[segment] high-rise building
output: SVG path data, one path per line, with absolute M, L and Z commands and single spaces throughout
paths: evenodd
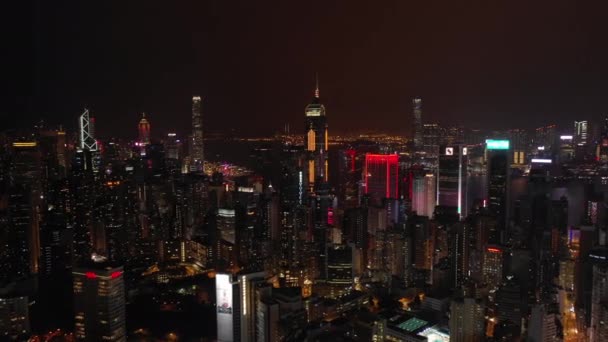
M 437 158 L 442 138 L 442 128 L 437 124 L 423 124 L 422 143 L 422 148 L 424 153 L 426 157 L 432 159 Z
M 79 136 L 80 148 L 84 150 L 88 150 L 93 152 L 98 150 L 98 146 L 97 142 L 95 138 L 95 118 L 90 116 L 89 110 L 85 109 L 83 113 L 79 118 Z
M 484 251 L 483 258 L 482 275 L 484 284 L 486 284 L 491 288 L 489 289 L 494 289 L 498 287 L 502 281 L 503 275 L 503 251 L 501 247 L 495 246 L 488 246 Z
M 375 200 L 380 200 L 386 198 L 398 199 L 398 155 L 394 154 L 385 155 L 369 153 L 365 155 L 365 165 L 363 173 L 365 193 Z
M 29 302 L 27 296 L 12 296 L 8 297 L 0 296 L 0 340 L 15 341 L 20 340 L 30 332 L 29 311 Z
M 78 341 L 127 341 L 125 313 L 125 292 L 123 270 L 122 266 L 115 266 L 101 260 L 97 262 L 92 262 L 83 267 L 74 268 L 73 275 L 74 306 L 75 322 L 75 336 Z
M 0 272 L 1 277 L 0 282 L 22 279 L 38 272 L 40 256 L 40 227 L 42 199 L 43 195 L 41 182 L 42 172 L 41 158 L 37 142 L 33 141 L 19 141 L 12 144 L 13 151 L 10 166 L 10 182 L 7 190 L 8 198 L 7 218 L 8 228 L 3 234 L 4 244 L 0 256 L 1 267 Z
M 528 335 L 529 340 L 533 342 L 550 342 L 558 340 L 557 333 L 558 328 L 555 322 L 559 320 L 559 315 L 555 313 L 549 312 L 547 304 L 537 304 L 532 307 Z
M 467 202 L 467 171 L 467 147 L 460 145 L 455 145 L 451 146 L 444 146 L 440 149 L 438 173 L 437 205 L 457 208 L 457 213 L 463 217 L 467 216 L 468 203 Z
M 574 124 L 574 141 L 576 145 L 581 146 L 587 145 L 588 141 L 588 122 L 585 120 L 581 121 L 575 121 Z
M 597 262 L 593 265 L 591 294 L 591 314 L 590 337 L 590 342 L 598 342 L 608 340 L 608 323 L 605 318 L 608 318 L 608 264 L 604 261 L 602 262 Z M 604 258 L 606 253 L 604 253 Z M 595 254 L 600 255 L 600 253 Z
M 217 321 L 218 341 L 223 342 L 235 342 L 256 341 L 256 286 L 265 282 L 265 272 L 255 272 L 257 273 L 241 274 L 234 277 L 230 274 L 216 274 L 216 292 L 217 304 L 216 309 Z
M 308 181 L 310 190 L 314 189 L 315 183 L 320 181 L 323 182 L 328 182 L 328 127 L 326 119 L 326 113 L 324 105 L 320 103 L 320 95 L 318 82 L 318 78 L 312 102 L 306 106 L 305 111 L 306 121 L 305 145 L 309 155 L 308 160 Z
M 524 165 L 526 162 L 526 156 L 529 149 L 529 144 L 527 131 L 523 129 L 513 129 L 509 131 L 509 139 L 511 143 L 511 148 L 513 152 L 513 164 L 518 165 Z
M 413 108 L 413 127 L 414 145 L 416 150 L 420 150 L 423 146 L 423 135 L 422 112 L 422 99 L 417 97 L 412 100 Z
M 416 211 L 417 215 L 431 217 L 432 218 L 436 203 L 436 178 L 435 174 L 423 172 L 424 173 L 413 175 L 412 186 L 412 211 Z
M 450 341 L 459 342 L 471 342 L 484 341 L 485 339 L 484 330 L 485 316 L 485 308 L 482 302 L 473 298 L 459 298 L 451 301 L 450 310 L 450 318 L 449 322 L 450 332 Z
M 176 133 L 168 133 L 165 142 L 164 141 L 165 158 L 170 159 L 178 160 L 180 156 L 179 154 L 180 140 L 176 138 L 178 137 Z
M 204 148 L 203 127 L 203 123 L 201 107 L 201 96 L 192 96 L 192 140 L 191 147 L 190 156 L 192 164 L 192 168 L 198 172 L 204 172 Z
M 140 145 L 144 148 L 151 143 L 150 136 L 150 128 L 151 130 L 150 124 L 146 117 L 145 113 L 142 113 L 142 117 L 138 124 L 138 141 Z
M 501 238 L 504 238 L 505 228 L 506 230 L 509 211 L 509 198 L 510 176 L 510 144 L 509 140 L 499 140 L 487 139 L 486 144 L 488 197 L 487 198 L 489 208 L 497 217 L 498 231 L 503 233 Z M 499 242 L 497 241 L 490 241 L 493 243 Z

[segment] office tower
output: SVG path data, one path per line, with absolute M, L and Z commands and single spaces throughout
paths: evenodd
M 413 254 L 414 268 L 418 270 L 430 271 L 433 265 L 434 239 L 433 228 L 427 217 L 421 216 L 413 216 L 408 222 L 408 231 L 413 238 L 413 242 L 414 250 Z
M 2 236 L 7 240 L 2 252 L 3 266 L 1 270 L 2 280 L 13 280 L 22 279 L 38 272 L 40 252 L 40 231 L 39 224 L 41 219 L 42 203 L 42 177 L 41 158 L 37 142 L 33 141 L 19 141 L 12 144 L 12 152 L 9 172 L 10 178 L 8 193 L 7 231 Z
M 524 289 L 520 286 L 515 278 L 508 278 L 506 282 L 502 284 L 496 292 L 496 310 L 499 322 L 504 323 L 510 322 L 510 324 L 521 327 L 523 319 L 527 310 L 527 303 Z
M 76 267 L 73 272 L 74 310 L 75 318 L 75 336 L 78 341 L 127 341 L 125 313 L 125 292 L 123 270 L 122 266 L 116 266 L 102 260 L 96 262 L 92 261 L 83 267 Z
M 592 270 L 591 307 L 590 341 L 593 342 L 608 341 L 608 321 L 605 320 L 608 318 L 608 265 L 605 260 L 594 263 Z M 602 256 L 606 256 L 604 251 Z
M 353 278 L 352 276 L 353 260 L 352 250 L 350 246 L 346 245 L 334 245 L 328 248 L 327 284 L 336 289 L 332 289 L 332 297 L 337 297 L 337 295 L 343 293 L 346 288 L 352 284 Z
M 412 187 L 412 211 L 416 211 L 417 215 L 423 216 L 432 217 L 435 209 L 436 201 L 436 178 L 435 174 L 424 172 L 413 174 Z
M 570 162 L 574 159 L 575 155 L 575 148 L 572 135 L 561 135 L 559 142 L 559 150 L 558 159 L 560 163 Z M 608 140 L 607 145 L 608 147 Z
M 177 138 L 177 134 L 175 133 L 168 133 L 164 143 L 165 157 L 165 158 L 170 159 L 177 160 L 180 158 L 179 151 L 181 141 Z
M 444 144 L 451 145 L 453 145 L 464 144 L 465 140 L 464 135 L 464 128 L 462 127 L 448 127 L 442 132 L 444 133 L 442 139 Z
M 530 323 L 529 321 L 528 337 L 531 342 L 550 342 L 558 340 L 557 331 L 558 328 L 555 322 L 559 320 L 559 315 L 555 313 L 549 312 L 547 304 L 537 304 L 532 307 L 531 312 Z
M 603 164 L 608 163 L 608 116 L 606 116 L 603 123 L 600 134 L 599 145 L 599 159 Z
M 413 122 L 414 130 L 413 128 L 414 145 L 417 151 L 422 150 L 423 144 L 423 137 L 422 114 L 422 99 L 417 97 L 412 100 L 413 106 Z
M 509 198 L 510 176 L 510 145 L 509 140 L 496 140 L 486 139 L 487 173 L 488 195 L 487 194 L 488 207 L 497 217 L 498 231 L 502 233 L 500 238 L 504 239 L 506 231 L 509 212 Z
M 426 157 L 433 159 L 438 157 L 439 151 L 439 146 L 440 148 L 443 133 L 442 132 L 442 128 L 437 124 L 423 124 L 423 134 L 422 138 L 423 146 L 423 151 Z
M 485 307 L 482 302 L 473 298 L 465 298 L 459 298 L 451 300 L 450 309 L 450 318 L 449 320 L 450 334 L 449 340 L 455 342 L 470 342 L 485 341 Z
M 467 148 L 461 145 L 454 145 L 452 146 L 442 146 L 439 156 L 437 201 L 437 205 L 442 206 L 452 207 L 457 209 L 457 213 L 462 217 L 466 217 L 468 212 L 467 193 L 467 177 L 468 173 Z
M 256 288 L 266 282 L 264 272 L 257 272 L 254 273 L 234 275 L 221 273 L 216 275 L 216 296 L 217 304 L 216 309 L 217 321 L 218 341 L 223 342 L 235 342 L 256 341 Z
M 534 139 L 534 146 L 537 150 L 544 151 L 545 154 L 550 157 L 555 151 L 557 140 L 557 134 L 556 129 L 557 129 L 556 125 L 547 125 L 549 126 L 540 127 L 536 129 Z M 586 121 L 585 124 L 585 134 L 584 132 L 585 139 L 587 139 L 586 126 Z M 511 150 L 513 147 L 511 145 Z
M 365 158 L 365 164 L 363 172 L 365 194 L 370 196 L 371 199 L 377 202 L 386 198 L 398 199 L 398 155 L 394 154 L 387 155 L 373 154 L 366 153 Z
M 473 230 L 469 222 L 457 224 L 455 227 L 455 231 L 452 237 L 453 249 L 452 247 L 453 254 L 454 276 L 455 286 L 460 286 L 464 284 L 469 276 L 470 270 L 470 263 L 471 245 L 470 245 L 473 235 Z
M 201 106 L 201 96 L 192 96 L 192 138 L 190 156 L 193 168 L 198 172 L 204 172 L 204 145 L 203 126 L 203 122 Z
M 503 278 L 503 251 L 501 247 L 491 245 L 484 249 L 482 263 L 483 261 L 482 271 L 482 275 L 483 283 L 488 285 L 490 289 L 494 289 L 498 287 L 501 283 Z
M 145 146 L 149 145 L 151 143 L 150 138 L 150 124 L 146 117 L 145 113 L 142 113 L 142 117 L 138 124 L 138 141 L 140 145 L 141 146 L 145 148 Z
M 306 120 L 305 125 L 305 145 L 308 152 L 308 178 L 309 188 L 312 190 L 317 182 L 328 182 L 327 168 L 328 138 L 328 128 L 326 118 L 326 114 L 324 105 L 320 103 L 320 97 L 318 79 L 317 80 L 314 96 L 312 102 L 306 106 L 305 111 Z
M 588 141 L 588 121 L 584 120 L 585 121 L 575 121 L 574 124 L 574 141 L 576 145 L 581 146 L 587 145 Z
M 91 117 L 88 108 L 83 113 L 79 118 L 79 136 L 80 148 L 84 150 L 88 150 L 93 152 L 98 150 L 98 146 L 97 141 L 95 138 L 95 118 Z
M 10 340 L 19 341 L 30 333 L 29 310 L 29 302 L 27 296 L 0 296 L 0 339 L 10 341 Z
M 524 165 L 526 162 L 526 156 L 529 149 L 529 144 L 527 131 L 523 129 L 513 129 L 509 130 L 508 134 L 513 154 L 513 165 Z

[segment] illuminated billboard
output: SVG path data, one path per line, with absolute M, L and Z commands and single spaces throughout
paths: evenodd
M 508 150 L 510 146 L 510 141 L 508 140 L 503 140 L 487 139 L 486 141 L 486 145 L 488 150 Z
M 549 164 L 551 164 L 553 160 L 549 159 L 533 158 L 535 159 L 531 159 L 531 163 Z
M 233 341 L 234 338 L 233 333 L 233 299 L 231 277 L 229 274 L 216 274 L 216 303 L 217 327 L 218 341 Z

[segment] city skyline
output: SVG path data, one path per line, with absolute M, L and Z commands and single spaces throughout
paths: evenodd
M 603 8 L 569 1 L 533 2 L 523 6 L 477 1 L 473 3 L 323 1 L 262 3 L 214 0 L 174 2 L 76 3 L 68 6 L 36 0 L 16 7 L 7 23 L 20 32 L 9 40 L 9 81 L 16 75 L 0 114 L 0 340 L 27 342 L 171 341 L 266 342 L 380 341 L 459 342 L 608 342 L 608 99 L 608 51 Z M 29 20 L 14 20 L 25 13 Z

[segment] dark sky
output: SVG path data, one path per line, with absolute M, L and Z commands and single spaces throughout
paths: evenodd
M 410 125 L 411 97 L 422 96 L 424 121 L 487 128 L 533 127 L 551 122 L 567 124 L 576 119 L 596 119 L 608 113 L 608 6 L 582 1 L 334 1 L 252 1 L 75 1 L 68 3 L 38 0 L 29 11 L 31 57 L 23 59 L 30 82 L 19 88 L 23 111 L 6 124 L 24 125 L 42 117 L 49 122 L 74 125 L 83 105 L 89 106 L 97 118 L 99 135 L 134 137 L 140 112 L 147 112 L 154 136 L 174 130 L 184 134 L 190 125 L 190 99 L 193 93 L 203 95 L 206 131 L 223 132 L 234 129 L 241 135 L 263 135 L 273 133 L 289 122 L 294 130 L 302 130 L 304 106 L 312 99 L 315 72 L 319 72 L 322 100 L 327 108 L 330 133 L 357 130 L 405 133 Z

